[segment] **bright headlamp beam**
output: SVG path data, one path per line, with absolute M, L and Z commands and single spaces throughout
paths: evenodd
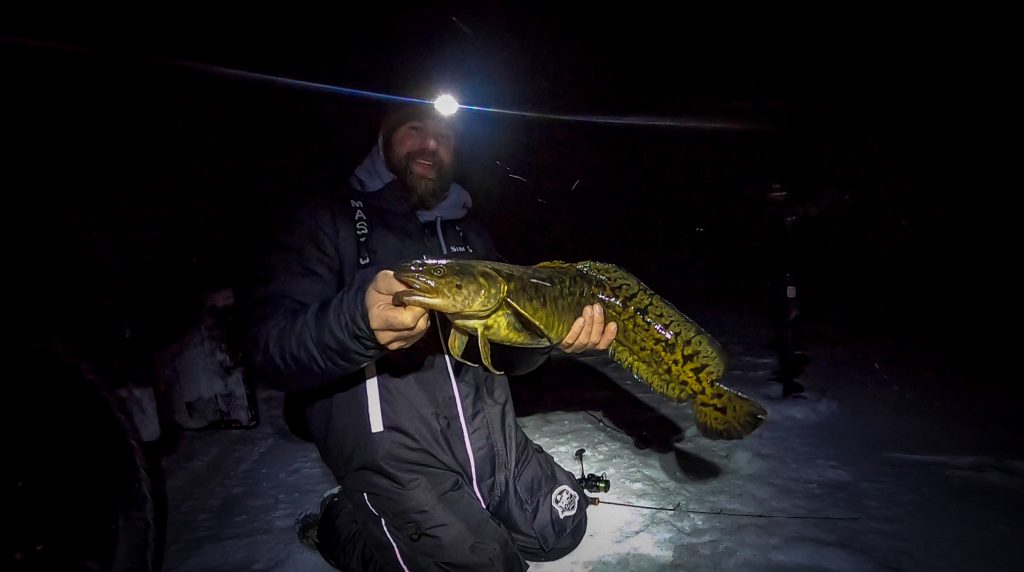
M 459 109 L 460 105 L 456 99 L 450 94 L 442 94 L 435 100 L 434 105 L 435 109 L 444 116 L 450 116 L 456 113 Z

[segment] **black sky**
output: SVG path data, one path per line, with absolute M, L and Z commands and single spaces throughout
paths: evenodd
M 765 21 L 743 26 L 690 13 L 549 11 L 532 14 L 424 9 L 369 18 L 313 17 L 317 25 L 280 20 L 272 26 L 204 25 L 199 18 L 89 27 L 38 25 L 6 28 L 0 54 L 8 73 L 3 119 L 8 128 L 8 197 L 17 222 L 7 229 L 26 282 L 24 295 L 54 302 L 53 321 L 66 321 L 65 290 L 74 283 L 96 307 L 132 315 L 160 339 L 171 336 L 203 287 L 220 280 L 245 285 L 278 214 L 324 185 L 339 185 L 373 142 L 381 102 L 220 74 L 175 63 L 189 62 L 397 95 L 419 95 L 447 85 L 468 104 L 562 114 L 672 117 L 755 123 L 765 129 L 739 131 L 583 124 L 472 113 L 466 116 L 459 171 L 508 256 L 521 264 L 554 258 L 597 258 L 622 263 L 667 294 L 713 303 L 743 300 L 768 309 L 786 263 L 783 215 L 801 213 L 795 260 L 811 309 L 822 317 L 855 307 L 836 327 L 928 331 L 943 304 L 964 290 L 956 282 L 977 268 L 975 255 L 984 242 L 984 225 L 968 214 L 979 199 L 954 184 L 954 173 L 965 160 L 963 110 L 974 79 L 960 38 L 937 29 L 842 15 L 782 24 Z M 791 199 L 781 206 L 766 198 L 773 183 L 783 184 Z M 977 326 L 977 314 L 962 312 L 957 324 Z

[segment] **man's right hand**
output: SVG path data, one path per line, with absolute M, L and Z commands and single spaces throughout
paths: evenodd
M 401 349 L 412 345 L 424 335 L 430 324 L 429 311 L 420 307 L 408 306 L 395 306 L 392 302 L 394 293 L 409 289 L 408 287 L 394 278 L 394 273 L 388 269 L 378 273 L 368 287 L 365 297 L 370 326 L 378 342 L 389 350 Z

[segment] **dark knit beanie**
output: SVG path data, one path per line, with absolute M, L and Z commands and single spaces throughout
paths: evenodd
M 384 150 L 388 147 L 392 136 L 398 129 L 409 122 L 417 120 L 432 119 L 442 121 L 451 121 L 451 119 L 442 115 L 430 103 L 407 103 L 393 107 L 383 119 L 380 129 L 380 142 Z

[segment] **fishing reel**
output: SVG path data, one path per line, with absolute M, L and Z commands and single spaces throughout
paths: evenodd
M 581 473 L 577 480 L 579 486 L 588 492 L 597 493 L 607 493 L 610 489 L 610 480 L 605 473 L 599 476 L 595 474 L 585 474 L 582 457 L 586 449 L 580 448 L 575 452 L 574 456 L 580 461 L 581 467 Z

